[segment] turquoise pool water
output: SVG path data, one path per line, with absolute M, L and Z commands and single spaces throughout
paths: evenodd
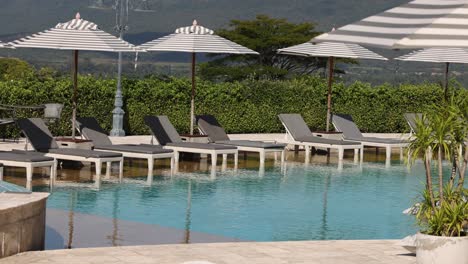
M 91 184 L 82 184 L 64 183 L 55 188 L 48 201 L 48 208 L 64 210 L 97 216 L 198 232 L 243 240 L 267 241 L 351 239 L 396 239 L 415 233 L 417 229 L 413 217 L 403 215 L 402 211 L 410 206 L 415 200 L 424 183 L 424 172 L 422 164 L 417 164 L 409 170 L 405 164 L 393 163 L 389 169 L 382 163 L 374 162 L 361 165 L 345 164 L 342 170 L 337 169 L 336 165 L 306 165 L 299 163 L 289 163 L 285 173 L 278 167 L 267 168 L 263 177 L 257 171 L 243 169 L 236 171 L 219 172 L 216 179 L 211 179 L 208 173 L 185 173 L 171 177 L 155 177 L 152 186 L 145 185 L 146 177 L 125 179 L 123 184 L 115 182 L 105 182 L 100 190 L 93 189 Z M 46 187 L 36 187 L 35 190 L 47 190 Z

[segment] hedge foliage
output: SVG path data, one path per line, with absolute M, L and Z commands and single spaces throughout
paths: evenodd
M 267 133 L 284 131 L 277 117 L 278 113 L 301 113 L 310 127 L 321 130 L 325 129 L 326 111 L 326 98 L 327 90 L 325 80 L 317 77 L 309 77 L 285 81 L 252 80 L 230 83 L 213 83 L 199 80 L 197 86 L 196 113 L 208 113 L 216 116 L 229 133 Z M 419 112 L 442 99 L 443 91 L 438 84 L 402 85 L 396 87 L 389 85 L 372 87 L 368 84 L 357 82 L 348 86 L 341 83 L 335 83 L 333 90 L 334 113 L 351 113 L 363 132 L 404 132 L 409 130 L 403 118 L 404 112 Z M 180 132 L 187 132 L 189 128 L 190 94 L 190 80 L 172 78 L 168 79 L 146 78 L 144 79 L 125 79 L 123 83 L 125 100 L 125 129 L 128 134 L 149 134 L 142 120 L 145 115 L 166 114 Z M 72 86 L 69 78 L 47 78 L 42 80 L 35 79 L 24 81 L 0 81 L 0 103 L 12 105 L 34 105 L 52 102 L 63 103 L 65 107 L 60 122 L 52 127 L 56 135 L 70 135 L 70 127 Z M 79 76 L 79 107 L 78 112 L 80 116 L 96 116 L 106 130 L 111 129 L 115 87 L 117 81 L 110 79 L 104 79 L 87 76 Z M 468 96 L 468 90 L 459 88 L 454 91 L 459 96 Z M 31 116 L 40 113 L 22 112 L 21 116 Z

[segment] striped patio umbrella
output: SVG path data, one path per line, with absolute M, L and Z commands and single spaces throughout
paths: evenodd
M 361 46 L 354 44 L 334 42 L 324 42 L 317 44 L 308 43 L 301 44 L 277 50 L 279 54 L 292 55 L 310 57 L 328 57 L 328 87 L 327 110 L 326 131 L 328 132 L 330 128 L 331 112 L 332 89 L 335 58 L 367 59 L 376 60 L 387 60 L 386 58 Z
M 414 51 L 408 54 L 396 58 L 396 60 L 405 61 L 427 62 L 440 63 L 445 64 L 445 74 L 444 93 L 446 99 L 448 95 L 449 67 L 450 63 L 457 63 L 464 64 L 468 63 L 468 50 L 461 48 L 428 48 L 426 49 Z
M 415 0 L 405 4 L 388 10 L 373 16 L 368 17 L 360 21 L 342 27 L 333 32 L 326 33 L 318 36 L 311 41 L 314 42 L 322 42 L 327 41 L 352 43 L 375 46 L 383 48 L 396 49 L 415 49 L 437 47 L 468 47 L 468 30 L 465 29 L 468 22 L 468 0 Z
M 78 85 L 77 81 L 78 65 L 78 51 L 85 51 L 121 52 L 136 52 L 137 48 L 129 43 L 99 29 L 97 25 L 93 23 L 80 18 L 80 14 L 78 12 L 74 20 L 64 23 L 58 23 L 55 27 L 21 39 L 9 43 L 16 48 L 38 48 L 64 50 L 72 50 L 74 58 L 73 73 L 73 83 L 74 89 L 73 98 L 72 129 L 72 137 L 75 138 L 75 123 L 77 108 L 77 91 Z
M 213 30 L 198 25 L 196 19 L 191 26 L 179 28 L 172 34 L 143 44 L 138 47 L 145 51 L 174 52 L 182 52 L 191 53 L 192 60 L 191 69 L 192 84 L 191 101 L 190 126 L 190 134 L 193 135 L 194 129 L 195 103 L 195 91 L 196 85 L 195 76 L 196 54 L 199 53 L 235 54 L 259 54 L 252 50 L 219 36 L 215 35 Z

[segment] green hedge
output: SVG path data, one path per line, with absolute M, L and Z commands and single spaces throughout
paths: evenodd
M 325 80 L 315 77 L 283 81 L 256 81 L 250 80 L 232 83 L 214 83 L 199 81 L 197 88 L 196 112 L 214 114 L 229 133 L 266 133 L 284 131 L 277 117 L 278 113 L 301 113 L 311 128 L 324 129 L 325 125 L 327 90 Z M 391 86 L 387 85 L 372 87 L 368 84 L 357 82 L 348 86 L 341 83 L 335 84 L 333 92 L 334 112 L 352 114 L 361 130 L 367 132 L 403 132 L 408 130 L 402 114 L 406 112 L 419 112 L 439 101 L 443 93 L 439 85 L 433 84 Z M 164 80 L 153 78 L 144 79 L 127 79 L 123 81 L 126 114 L 125 127 L 127 134 L 149 134 L 143 122 L 143 116 L 148 115 L 163 114 L 168 116 L 180 132 L 187 132 L 189 127 L 190 80 L 173 78 Z M 0 82 L 0 104 L 33 105 L 51 102 L 63 103 L 65 107 L 60 123 L 53 126 L 55 134 L 65 135 L 70 133 L 71 97 L 72 93 L 71 84 L 69 78 L 51 78 L 43 80 L 16 81 Z M 78 111 L 80 116 L 95 116 L 107 130 L 111 129 L 114 94 L 116 84 L 115 80 L 101 79 L 89 76 L 79 76 L 79 107 Z M 457 96 L 467 96 L 468 92 L 464 89 L 456 89 Z M 22 112 L 21 116 L 30 116 L 35 114 L 30 112 Z

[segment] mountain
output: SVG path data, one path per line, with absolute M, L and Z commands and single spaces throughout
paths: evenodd
M 193 19 L 197 19 L 200 24 L 212 29 L 228 27 L 231 19 L 252 19 L 258 14 L 265 14 L 277 18 L 285 18 L 293 22 L 315 22 L 319 30 L 328 31 L 333 27 L 338 27 L 402 4 L 410 0 L 238 0 L 129 0 L 128 30 L 125 39 L 134 44 L 140 44 L 174 31 L 177 27 L 190 25 Z M 55 26 L 59 22 L 65 22 L 75 17 L 76 12 L 80 12 L 82 18 L 95 22 L 104 30 L 115 34 L 116 14 L 115 8 L 116 0 L 0 0 L 0 40 L 5 42 Z M 376 83 L 388 81 L 393 83 L 397 77 L 406 76 L 412 80 L 439 79 L 443 68 L 433 64 L 408 64 L 391 61 L 389 62 L 367 62 L 348 68 L 346 78 L 354 80 L 359 79 Z M 186 63 L 188 59 L 187 54 L 161 54 L 150 53 L 139 55 L 139 71 L 132 71 L 134 55 L 126 55 L 126 74 L 139 74 L 151 72 L 185 75 L 189 70 Z M 51 66 L 62 71 L 69 71 L 70 52 L 27 50 L 0 50 L 0 56 L 13 56 L 22 58 L 37 66 Z M 88 52 L 81 54 L 80 72 L 110 74 L 115 74 L 115 54 L 99 54 Z M 459 79 L 465 79 L 468 84 L 468 74 L 461 65 L 455 65 L 454 69 Z M 403 54 L 393 51 L 383 51 L 377 50 L 388 58 Z
M 316 23 L 322 30 L 328 30 L 332 27 L 343 25 L 403 3 L 408 0 L 260 0 L 129 0 L 129 33 L 156 32 L 171 32 L 179 26 L 190 25 L 193 19 L 197 19 L 199 23 L 213 29 L 228 26 L 230 19 L 252 19 L 258 14 L 266 14 L 274 17 L 285 18 L 295 22 L 307 21 Z M 19 33 L 28 33 L 40 31 L 53 26 L 58 22 L 68 21 L 74 17 L 76 12 L 80 12 L 83 18 L 99 24 L 101 28 L 107 31 L 112 31 L 115 24 L 115 0 L 0 0 L 1 4 L 0 15 L 0 35 L 15 35 Z

